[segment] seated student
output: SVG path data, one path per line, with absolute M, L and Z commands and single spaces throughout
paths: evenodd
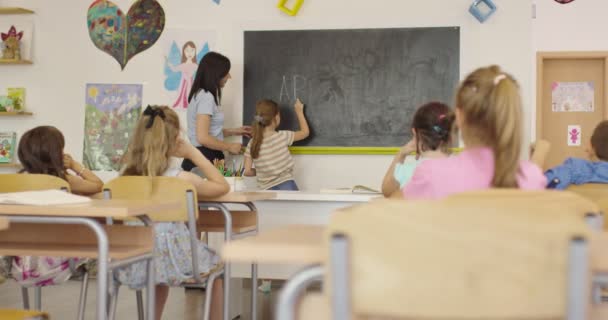
M 299 122 L 300 130 L 296 132 L 292 131 L 276 131 L 280 123 L 280 114 L 278 104 L 271 100 L 262 100 L 257 102 L 253 125 L 253 137 L 246 148 L 244 164 L 245 170 L 245 176 L 257 176 L 258 185 L 261 189 L 276 190 L 298 190 L 293 174 L 294 162 L 288 148 L 293 142 L 303 140 L 309 136 L 309 128 L 304 113 L 304 106 L 298 98 L 294 107 Z M 255 169 L 251 168 L 255 164 Z
M 437 102 L 431 102 L 419 107 L 413 118 L 411 128 L 413 138 L 405 145 L 400 150 L 393 160 L 383 179 L 382 187 L 382 191 L 385 197 L 389 197 L 394 193 L 402 188 L 409 181 L 418 165 L 427 159 L 447 157 L 448 149 L 451 139 L 452 126 L 454 121 L 454 117 L 447 105 Z M 407 159 L 407 156 L 413 152 L 417 152 L 415 159 Z
M 519 88 L 515 80 L 495 65 L 478 69 L 466 77 L 457 91 L 455 109 L 456 121 L 465 145 L 464 151 L 457 156 L 438 159 L 429 159 L 420 164 L 409 182 L 402 190 L 405 198 L 425 198 L 436 199 L 460 192 L 497 188 L 544 189 L 546 185 L 546 179 L 540 168 L 528 161 L 520 161 L 522 146 L 522 106 Z
M 180 125 L 177 113 L 167 106 L 148 106 L 138 122 L 126 155 L 126 163 L 121 175 L 126 176 L 163 176 L 176 177 L 190 182 L 196 189 L 198 195 L 206 197 L 216 197 L 229 193 L 230 187 L 222 175 L 200 151 L 188 142 L 180 138 Z M 155 223 L 155 246 L 154 259 L 156 290 L 156 319 L 161 319 L 163 309 L 169 294 L 169 286 L 178 286 L 193 277 L 192 262 L 192 251 L 189 230 L 184 223 Z M 142 262 L 119 270 L 118 275 L 119 281 L 135 289 L 145 288 L 146 263 Z M 219 257 L 201 241 L 197 245 L 200 272 L 209 272 L 219 263 Z M 222 294 L 222 280 L 217 279 L 213 289 L 213 303 L 210 314 L 212 319 L 221 319 L 223 301 Z M 170 157 L 189 159 L 208 179 L 189 172 L 183 171 L 178 167 L 170 167 Z
M 93 173 L 75 160 L 68 154 L 64 153 L 65 140 L 61 132 L 53 126 L 40 126 L 25 132 L 20 140 L 18 148 L 18 156 L 23 168 L 22 173 L 53 175 L 65 180 L 69 183 L 72 193 L 90 195 L 101 192 L 104 182 Z M 86 262 L 86 260 L 77 258 L 41 257 L 20 256 L 14 258 L 12 265 L 12 275 L 20 285 L 27 287 L 34 286 L 44 286 L 58 284 L 68 280 L 72 273 L 71 267 L 76 267 Z
M 599 123 L 594 130 L 590 142 L 586 149 L 588 159 L 573 158 L 569 158 L 561 165 L 547 171 L 545 174 L 549 182 L 549 187 L 557 189 L 565 189 L 570 185 L 577 185 L 589 183 L 608 183 L 608 119 Z

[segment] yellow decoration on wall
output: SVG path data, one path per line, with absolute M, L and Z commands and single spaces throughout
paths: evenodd
M 286 5 L 289 0 L 280 0 L 277 6 L 278 8 L 287 14 L 291 16 L 295 16 L 298 12 L 304 1 L 305 0 L 295 0 L 295 3 L 291 9 L 286 7 Z

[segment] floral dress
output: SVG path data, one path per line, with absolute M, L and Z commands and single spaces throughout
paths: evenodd
M 155 283 L 171 286 L 178 286 L 188 280 L 193 278 L 192 261 L 192 250 L 190 240 L 190 234 L 186 225 L 181 222 L 163 222 L 154 224 L 155 234 L 154 266 L 155 268 Z M 118 270 L 117 275 L 117 279 L 121 284 L 126 285 L 133 289 L 143 289 L 146 285 L 146 262 L 139 262 Z M 209 248 L 202 242 L 198 240 L 196 250 L 198 250 L 198 255 L 200 271 L 204 273 L 208 272 L 218 264 L 219 258 L 216 253 Z M 163 175 L 175 177 L 179 174 L 181 170 L 176 168 L 171 168 Z M 134 222 L 130 224 L 135 224 L 138 222 Z

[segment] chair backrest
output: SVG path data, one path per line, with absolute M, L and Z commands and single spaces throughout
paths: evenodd
M 31 191 L 54 189 L 63 189 L 70 192 L 70 187 L 67 181 L 55 176 L 40 174 L 4 174 L 1 176 L 0 193 L 14 192 Z
M 550 142 L 546 140 L 537 140 L 531 147 L 532 150 L 531 154 L 530 161 L 534 163 L 541 168 L 545 170 L 545 163 L 551 148 Z
M 572 185 L 567 188 L 567 191 L 574 193 L 596 203 L 603 214 L 608 214 L 608 184 L 585 184 L 583 185 Z M 608 230 L 608 225 L 604 224 L 604 228 Z
M 104 185 L 104 193 L 108 192 L 112 199 L 145 200 L 155 200 L 176 201 L 180 203 L 180 208 L 178 209 L 159 212 L 147 215 L 155 222 L 164 222 L 189 221 L 189 216 L 188 211 L 190 207 L 193 211 L 193 216 L 196 220 L 198 216 L 197 194 L 193 185 L 185 180 L 174 177 L 155 177 L 133 176 L 124 176 L 113 179 Z
M 525 208 L 538 209 L 537 214 L 548 213 L 551 220 L 555 217 L 551 216 L 555 210 L 567 210 L 583 218 L 589 214 L 600 215 L 602 211 L 596 202 L 572 192 L 553 190 L 525 191 L 517 189 L 489 189 L 487 190 L 459 193 L 446 198 L 445 201 L 452 203 L 456 203 L 472 201 L 479 203 L 485 203 L 497 206 L 516 209 Z
M 582 219 L 568 210 L 554 210 L 552 223 L 548 223 L 548 216 L 522 206 L 517 209 L 494 205 L 489 202 L 461 201 L 403 201 L 383 200 L 353 207 L 333 213 L 328 229 L 328 242 L 335 235 L 343 235 L 348 244 L 347 282 L 350 286 L 350 308 L 356 316 L 371 316 L 420 319 L 537 319 L 564 318 L 568 309 L 569 249 L 573 239 L 586 240 L 591 233 Z M 344 292 L 334 292 L 332 286 L 343 271 L 331 270 L 325 282 L 332 298 L 343 296 Z M 337 250 L 330 251 L 328 261 L 335 261 Z M 583 267 L 581 278 L 590 277 L 587 269 Z M 589 295 L 584 289 L 580 294 L 583 300 Z

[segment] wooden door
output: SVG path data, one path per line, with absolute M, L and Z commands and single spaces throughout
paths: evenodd
M 586 158 L 585 148 L 588 144 L 592 133 L 596 125 L 606 117 L 605 103 L 607 94 L 605 89 L 608 63 L 608 52 L 593 52 L 591 53 L 539 53 L 537 65 L 537 139 L 543 139 L 551 142 L 551 148 L 545 164 L 547 169 L 560 164 L 568 157 Z M 580 146 L 569 145 L 569 141 L 572 137 L 569 129 L 576 128 L 571 126 L 580 126 Z M 581 103 L 588 99 L 580 99 L 579 93 L 583 91 L 589 97 L 593 96 L 591 108 L 587 103 L 583 108 Z M 568 93 L 568 99 L 564 99 L 565 95 L 559 93 L 569 86 L 574 89 L 572 96 Z M 578 90 L 584 86 L 585 90 Z M 567 100 L 567 103 L 559 103 Z

